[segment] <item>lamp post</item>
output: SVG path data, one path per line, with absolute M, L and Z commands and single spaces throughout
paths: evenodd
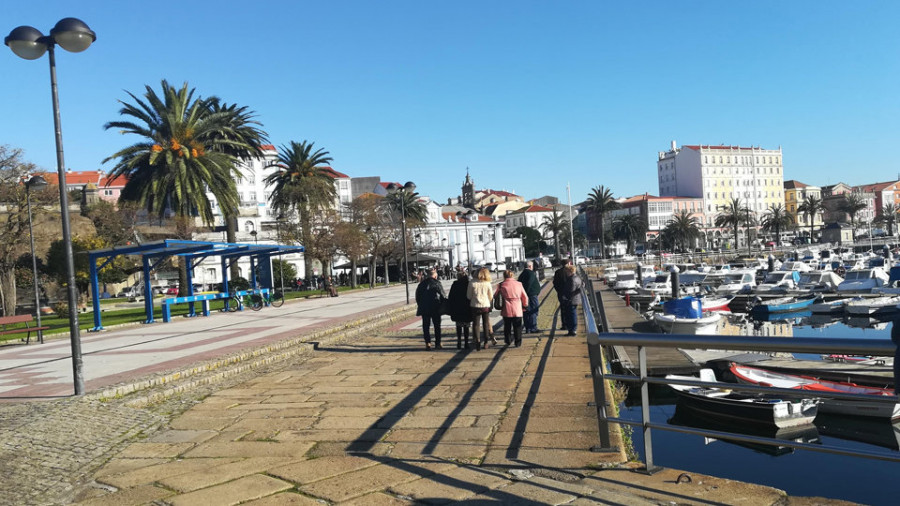
M 40 190 L 44 188 L 48 185 L 47 181 L 39 175 L 35 175 L 25 182 L 29 230 L 30 244 L 33 268 L 33 279 L 35 298 L 35 305 L 37 328 L 42 328 L 41 317 L 40 290 L 39 288 L 37 265 L 35 252 L 32 215 L 30 200 L 30 192 L 33 190 Z M 42 330 L 38 330 L 38 340 L 43 345 L 43 334 Z
M 54 117 L 56 152 L 63 240 L 66 263 L 70 334 L 73 365 L 74 391 L 75 395 L 84 395 L 84 381 L 82 371 L 82 357 L 77 307 L 77 296 L 75 282 L 75 274 L 68 206 L 65 168 L 56 75 L 55 54 L 55 45 L 59 44 L 65 50 L 76 53 L 86 50 L 96 39 L 96 34 L 81 20 L 74 18 L 63 18 L 50 31 L 50 36 L 45 36 L 38 30 L 30 26 L 20 26 L 12 30 L 3 42 L 18 56 L 28 60 L 39 59 L 46 51 L 49 57 L 52 106 Z
M 465 212 L 460 211 L 456 213 L 457 217 L 464 220 L 464 225 L 466 241 L 467 261 L 467 270 L 471 269 L 472 263 L 472 255 L 467 227 L 469 220 L 478 214 L 475 211 L 471 209 Z
M 406 304 L 410 304 L 408 262 L 406 221 L 405 200 L 406 194 L 413 194 L 417 185 L 410 181 L 402 186 L 392 183 L 388 185 L 387 190 L 392 193 L 400 192 L 399 198 L 401 205 L 401 215 L 402 237 L 404 268 L 404 280 L 406 292 Z
M 280 267 L 279 271 L 280 277 L 280 285 L 282 296 L 285 293 L 284 288 L 284 273 L 285 261 L 283 256 L 279 254 Z M 276 218 L 276 245 L 280 246 L 281 239 L 280 234 L 280 223 L 284 216 L 280 213 Z

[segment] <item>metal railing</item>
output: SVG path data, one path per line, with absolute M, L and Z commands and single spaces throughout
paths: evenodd
M 596 322 L 603 321 L 603 328 L 608 329 L 602 309 L 591 282 L 585 277 L 586 289 L 583 294 L 583 306 L 601 446 L 591 450 L 600 451 L 616 450 L 610 444 L 609 423 L 641 427 L 643 434 L 644 460 L 646 471 L 651 473 L 661 469 L 653 464 L 652 429 L 656 429 L 748 443 L 780 446 L 854 457 L 900 462 L 900 454 L 861 450 L 853 450 L 832 446 L 750 435 L 669 425 L 651 421 L 649 386 L 674 384 L 728 389 L 751 392 L 798 396 L 798 391 L 790 389 L 730 383 L 676 380 L 648 376 L 647 348 L 651 347 L 771 352 L 894 356 L 895 346 L 891 341 L 872 339 L 795 338 L 786 340 L 758 337 L 705 336 L 669 334 L 605 333 Z M 640 385 L 641 421 L 635 421 L 608 415 L 605 384 L 608 380 Z M 603 349 L 610 349 L 614 346 L 634 346 L 638 348 L 638 375 L 610 374 L 607 361 L 604 361 Z M 877 397 L 863 394 L 804 392 L 806 395 L 832 399 L 861 400 L 896 404 L 899 398 L 895 396 Z

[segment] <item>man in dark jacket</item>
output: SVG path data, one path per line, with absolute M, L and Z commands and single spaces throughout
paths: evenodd
M 581 298 L 583 282 L 577 273 L 575 266 L 570 263 L 565 268 L 565 274 L 564 291 L 566 295 L 567 302 L 565 308 L 568 313 L 567 318 L 568 336 L 575 336 L 577 327 L 577 309 L 581 304 Z
M 555 271 L 552 283 L 558 298 L 560 309 L 560 315 L 561 325 L 560 330 L 567 330 L 571 328 L 568 321 L 569 314 L 571 310 L 567 305 L 569 300 L 565 285 L 567 280 L 566 267 L 571 264 L 571 260 L 565 259 L 559 269 Z
M 526 261 L 525 268 L 518 278 L 518 281 L 522 284 L 529 299 L 529 304 L 524 313 L 524 325 L 526 333 L 537 333 L 541 331 L 537 326 L 537 317 L 539 310 L 539 302 L 538 298 L 541 288 L 540 283 L 534 270 L 534 265 L 532 261 Z
M 437 269 L 431 268 L 417 287 L 415 297 L 417 305 L 417 315 L 421 316 L 424 336 L 427 351 L 431 349 L 431 343 L 430 326 L 433 322 L 434 327 L 435 341 L 435 349 L 441 349 L 441 308 L 442 302 L 447 298 L 442 284 L 437 279 Z

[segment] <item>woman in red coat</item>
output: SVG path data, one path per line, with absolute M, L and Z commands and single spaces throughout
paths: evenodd
M 529 303 L 528 296 L 522 284 L 514 278 L 511 269 L 504 271 L 504 281 L 498 285 L 497 291 L 503 299 L 503 307 L 501 311 L 504 322 L 504 340 L 508 346 L 511 342 L 511 329 L 514 336 L 515 347 L 521 346 L 522 333 L 523 308 L 527 307 Z

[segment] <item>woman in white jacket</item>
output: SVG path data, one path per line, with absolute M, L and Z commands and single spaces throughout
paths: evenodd
M 479 332 L 479 323 L 484 328 L 483 332 L 484 336 L 482 341 L 484 348 L 488 347 L 487 342 L 489 338 L 493 344 L 497 344 L 493 334 L 490 322 L 490 314 L 493 295 L 490 272 L 487 268 L 483 268 L 478 271 L 477 279 L 470 283 L 467 292 L 467 297 L 472 308 L 473 324 L 473 337 L 476 351 L 480 349 Z

